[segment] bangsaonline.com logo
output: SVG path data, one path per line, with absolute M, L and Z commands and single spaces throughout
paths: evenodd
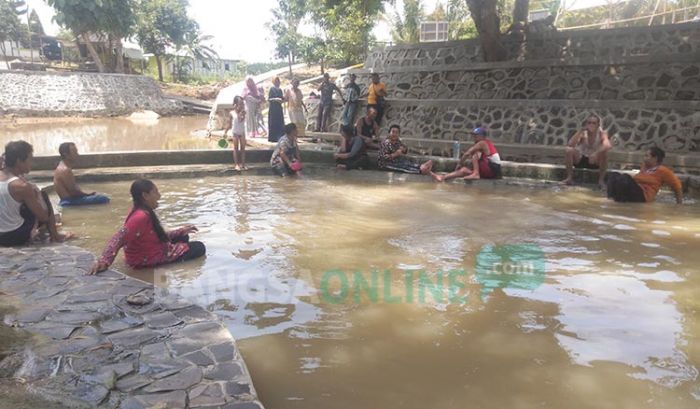
M 539 246 L 532 244 L 485 245 L 476 256 L 473 267 L 446 271 L 396 270 L 345 271 L 341 268 L 327 270 L 319 275 L 312 272 L 298 272 L 297 277 L 280 277 L 282 273 L 240 274 L 222 266 L 219 270 L 211 271 L 188 284 L 179 281 L 179 285 L 171 286 L 167 269 L 155 269 L 156 296 L 165 297 L 180 296 L 200 305 L 209 305 L 222 302 L 223 297 L 230 305 L 241 305 L 262 303 L 293 304 L 304 302 L 314 304 L 373 303 L 462 304 L 467 302 L 468 295 L 476 293 L 483 299 L 496 289 L 509 289 L 535 290 L 545 281 L 545 254 Z

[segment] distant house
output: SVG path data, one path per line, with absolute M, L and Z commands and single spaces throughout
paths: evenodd
M 176 74 L 179 66 L 183 73 L 190 76 L 205 77 L 220 79 L 224 79 L 235 71 L 237 66 L 242 60 L 230 59 L 210 59 L 204 60 L 198 59 L 194 59 L 183 51 L 181 52 L 170 52 L 162 59 L 163 63 L 163 72 L 164 78 L 173 78 Z M 148 70 L 154 73 L 157 72 L 157 66 L 154 54 L 143 54 L 148 61 Z

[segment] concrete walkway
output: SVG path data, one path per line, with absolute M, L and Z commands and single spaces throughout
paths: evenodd
M 88 407 L 134 409 L 141 408 L 199 408 L 262 409 L 245 364 L 230 333 L 213 314 L 182 299 L 165 294 L 149 284 L 132 278 L 111 269 L 96 276 L 85 276 L 86 272 L 94 262 L 94 255 L 84 250 L 66 244 L 20 248 L 0 248 L 0 297 L 9 297 L 18 311 L 6 317 L 6 324 L 18 326 L 36 335 L 21 354 L 11 355 L 0 363 L 2 370 L 12 369 L 16 376 L 26 380 L 30 390 L 71 407 Z

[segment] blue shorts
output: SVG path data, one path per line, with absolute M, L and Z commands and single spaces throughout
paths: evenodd
M 110 202 L 110 198 L 104 195 L 95 194 L 79 197 L 69 198 L 60 200 L 59 205 L 63 207 L 72 206 L 92 205 L 99 204 L 106 204 Z

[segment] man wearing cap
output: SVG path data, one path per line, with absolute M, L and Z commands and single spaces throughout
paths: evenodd
M 471 132 L 475 142 L 461 157 L 454 171 L 444 175 L 440 175 L 432 172 L 432 160 L 423 165 L 425 166 L 435 182 L 443 182 L 455 178 L 461 177 L 468 180 L 481 179 L 494 179 L 501 178 L 501 159 L 492 141 L 487 138 L 487 130 L 483 127 L 477 127 Z M 471 159 L 471 170 L 467 164 L 468 159 Z

